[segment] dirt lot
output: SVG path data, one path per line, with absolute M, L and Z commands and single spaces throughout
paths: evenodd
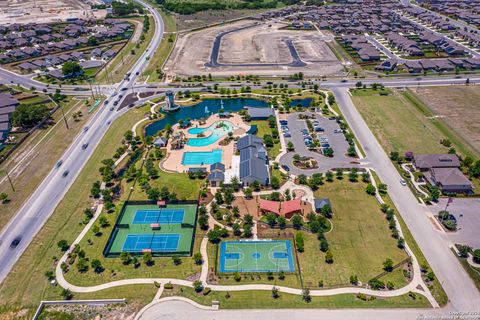
M 33 22 L 40 23 L 45 23 L 65 20 L 68 18 L 80 18 L 84 19 L 95 18 L 105 18 L 107 13 L 106 10 L 91 10 L 88 1 L 74 0 L 0 0 L 0 24 L 6 24 L 17 23 L 24 24 Z M 92 4 L 98 1 L 92 0 Z
M 458 133 L 480 153 L 480 86 L 471 86 L 460 86 L 426 87 L 418 88 L 415 92 L 434 113 L 440 117 L 453 129 Z
M 251 20 L 244 20 L 235 23 L 203 30 L 180 36 L 165 69 L 171 75 L 187 76 L 212 73 L 210 74 L 220 76 L 235 74 L 254 74 L 270 76 L 279 75 L 287 75 L 297 72 L 302 72 L 308 76 L 343 74 L 343 67 L 330 50 L 317 31 L 298 31 L 280 30 L 285 24 L 275 23 L 261 23 Z M 232 31 L 221 38 L 218 60 L 222 65 L 213 67 L 206 67 L 212 55 L 212 49 L 216 37 L 228 31 Z M 287 45 L 290 40 L 304 66 L 288 66 L 294 59 Z M 256 64 L 252 66 L 240 64 Z M 257 64 L 270 64 L 261 66 Z

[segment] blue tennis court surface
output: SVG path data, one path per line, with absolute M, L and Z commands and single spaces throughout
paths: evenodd
M 150 224 L 154 223 L 167 224 L 180 224 L 183 222 L 185 210 L 181 209 L 160 209 L 158 210 L 136 210 L 134 218 L 132 224 Z
M 150 249 L 155 252 L 160 252 L 177 251 L 178 243 L 180 238 L 180 234 L 155 234 L 153 235 L 128 235 L 124 243 L 123 247 L 123 251 L 130 252 L 140 252 L 145 249 Z

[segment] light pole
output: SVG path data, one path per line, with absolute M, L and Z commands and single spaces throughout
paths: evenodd
M 5 174 L 13 192 L 17 192 L 16 191 L 15 189 L 12 181 L 7 170 L 2 170 Z

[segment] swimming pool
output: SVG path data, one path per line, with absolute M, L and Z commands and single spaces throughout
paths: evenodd
M 231 122 L 227 121 L 217 121 L 210 126 L 206 128 L 190 128 L 188 131 L 189 134 L 198 134 L 202 133 L 206 135 L 206 137 L 196 138 L 192 138 L 188 139 L 187 145 L 197 147 L 208 146 L 220 139 L 221 137 L 226 136 L 229 132 L 233 132 L 235 128 Z
M 213 150 L 209 152 L 185 152 L 183 155 L 182 164 L 185 165 L 208 165 L 213 164 L 219 162 L 221 162 L 222 158 L 222 151 L 223 150 L 219 149 L 217 150 Z

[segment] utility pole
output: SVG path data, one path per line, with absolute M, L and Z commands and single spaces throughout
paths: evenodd
M 13 192 L 17 192 L 16 191 L 15 189 L 12 181 L 7 170 L 2 170 L 4 171 L 8 181 L 9 181 L 10 186 Z
M 63 107 L 60 106 L 60 108 L 62 112 L 63 117 L 67 130 L 69 130 L 69 126 L 64 112 Z
M 89 83 L 90 91 L 91 91 L 92 99 L 95 100 L 95 98 L 92 87 L 91 81 L 90 78 L 87 82 Z

